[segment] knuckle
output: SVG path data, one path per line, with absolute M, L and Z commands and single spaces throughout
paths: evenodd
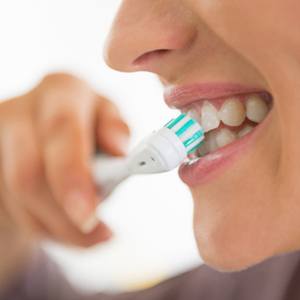
M 73 99 L 75 96 L 75 99 L 79 97 L 85 97 L 91 94 L 91 90 L 88 85 L 85 81 L 71 74 L 63 73 L 53 73 L 45 76 L 39 86 L 42 95 L 47 99 L 51 98 L 54 100 L 61 101 L 61 97 L 64 97 L 65 100 Z
M 52 73 L 48 74 L 43 78 L 42 83 L 52 84 L 56 85 L 57 84 L 59 85 L 64 84 L 76 84 L 81 83 L 81 80 L 77 77 L 73 75 L 68 73 L 56 72 L 57 73 Z
M 56 134 L 69 127 L 74 121 L 74 116 L 72 112 L 64 110 L 61 110 L 50 116 L 43 121 L 41 125 L 43 134 L 44 135 L 48 137 Z

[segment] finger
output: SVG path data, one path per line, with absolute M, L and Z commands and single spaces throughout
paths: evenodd
M 87 228 L 91 231 L 82 232 L 71 222 L 66 214 L 62 210 L 46 190 L 40 190 L 36 189 L 36 193 L 30 195 L 22 193 L 22 197 L 18 192 L 14 196 L 17 201 L 13 202 L 23 209 L 15 209 L 14 213 L 17 218 L 17 222 L 22 225 L 20 215 L 22 214 L 27 220 L 31 220 L 31 224 L 27 223 L 23 223 L 23 226 L 30 226 L 30 229 L 35 229 L 29 232 L 34 232 L 35 237 L 51 239 L 55 241 L 69 245 L 73 245 L 83 247 L 89 247 L 108 240 L 112 237 L 112 231 L 102 222 L 98 221 L 95 227 L 94 223 L 92 228 Z M 19 212 L 21 214 L 17 215 L 15 214 Z
M 98 146 L 101 150 L 109 154 L 116 156 L 121 156 L 126 154 L 129 141 L 130 130 L 128 126 L 122 119 L 118 110 L 114 104 L 110 101 L 102 97 L 98 96 L 98 99 L 96 109 L 96 131 Z
M 110 239 L 112 235 L 111 231 L 103 222 L 97 221 L 89 231 L 83 232 L 71 222 L 66 214 L 46 190 L 44 190 L 31 196 L 26 203 L 30 202 L 28 206 L 33 217 L 40 221 L 45 229 L 47 234 L 46 237 L 65 244 L 86 247 L 92 246 L 101 242 L 104 242 Z
M 26 211 L 25 205 L 20 200 L 24 200 L 25 193 L 32 176 L 35 172 L 32 168 L 36 167 L 31 165 L 32 159 L 30 158 L 37 153 L 34 150 L 33 144 L 27 129 L 27 124 L 20 117 L 18 120 L 10 119 L 12 124 L 6 123 L 1 129 L 1 138 L 0 151 L 1 163 L 0 172 L 1 200 L 4 212 L 16 226 L 20 230 L 29 238 L 36 238 L 43 231 L 39 223 L 34 220 Z M 19 195 L 16 194 L 22 181 L 25 189 L 22 189 Z M 28 153 L 33 153 L 32 155 L 28 155 Z
M 52 194 L 56 201 L 64 208 L 66 212 L 76 225 L 80 227 L 91 217 L 94 212 L 99 201 L 97 197 L 96 190 L 90 170 L 90 166 L 92 142 L 90 136 L 90 116 L 82 113 L 79 106 L 70 101 L 65 101 L 71 105 L 62 107 L 55 101 L 47 105 L 45 103 L 40 114 L 39 127 L 39 134 L 41 138 L 44 168 L 47 183 Z
M 28 223 L 31 217 L 35 224 L 40 224 L 44 231 L 57 240 L 69 244 L 83 246 L 90 246 L 96 243 L 107 240 L 111 235 L 110 231 L 104 223 L 99 223 L 94 230 L 87 234 L 82 232 L 70 221 L 68 217 L 62 209 L 56 202 L 48 191 L 44 181 L 43 172 L 41 167 L 39 151 L 36 146 L 36 140 L 29 122 L 19 119 L 18 126 L 14 125 L 2 130 L 1 150 L 2 154 L 2 165 L 5 185 L 7 192 L 6 200 L 9 204 L 10 211 L 19 226 L 26 228 L 33 228 L 33 224 Z M 40 230 L 35 228 L 36 232 Z
M 20 205 L 18 200 L 14 198 L 14 196 L 6 191 L 4 186 L 2 186 L 2 193 L 1 200 L 4 206 L 2 209 L 3 216 L 6 220 L 5 224 L 8 224 L 8 231 L 17 230 L 17 232 L 21 232 L 22 236 L 26 239 L 30 241 L 36 240 L 41 234 L 43 230 L 40 226 L 31 216 L 27 214 L 25 208 Z

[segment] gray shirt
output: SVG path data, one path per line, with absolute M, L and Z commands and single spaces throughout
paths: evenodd
M 7 289 L 4 294 L 0 295 L 1 300 L 92 300 L 296 300 L 300 300 L 300 252 L 299 252 L 272 258 L 260 264 L 246 270 L 240 272 L 230 273 L 220 273 L 204 265 L 188 272 L 166 281 L 152 288 L 146 290 L 130 293 L 115 295 L 104 294 L 92 295 L 84 295 L 73 288 L 62 275 L 57 266 L 42 253 L 36 256 L 24 272 L 19 274 Z

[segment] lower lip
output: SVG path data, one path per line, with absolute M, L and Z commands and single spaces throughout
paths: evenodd
M 198 161 L 190 165 L 186 163 L 182 165 L 179 170 L 179 175 L 182 181 L 191 187 L 198 186 L 212 181 L 222 174 L 222 170 L 223 171 L 232 165 L 232 163 L 244 154 L 247 149 L 253 145 L 264 128 L 268 123 L 271 115 L 271 111 L 266 119 L 261 123 L 255 127 L 253 131 L 240 139 L 226 146 L 219 149 L 212 153 L 205 156 Z

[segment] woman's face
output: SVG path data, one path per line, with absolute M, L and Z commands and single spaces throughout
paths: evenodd
M 201 151 L 202 159 L 180 168 L 180 176 L 192 191 L 194 202 L 194 229 L 199 251 L 206 263 L 220 270 L 238 270 L 252 265 L 272 256 L 300 248 L 300 98 L 299 94 L 300 86 L 300 4 L 299 0 L 131 0 L 124 0 L 113 26 L 108 42 L 106 60 L 111 67 L 123 71 L 149 71 L 158 74 L 165 88 L 165 95 L 168 105 L 193 113 L 202 123 L 207 132 L 206 145 Z

